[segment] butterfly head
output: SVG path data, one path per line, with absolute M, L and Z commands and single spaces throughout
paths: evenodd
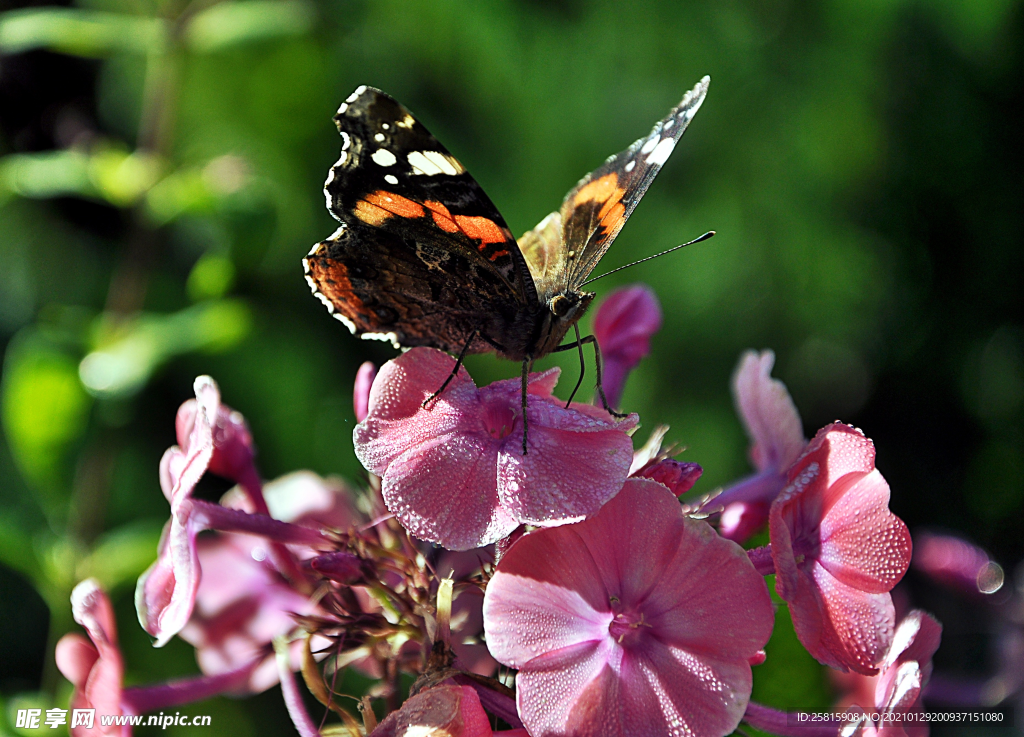
M 570 325 L 580 318 L 594 298 L 594 293 L 587 292 L 563 291 L 557 293 L 548 299 L 547 306 L 556 319 Z

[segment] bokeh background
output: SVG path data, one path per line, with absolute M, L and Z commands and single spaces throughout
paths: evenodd
M 152 561 L 167 508 L 156 478 L 159 457 L 174 440 L 173 418 L 197 374 L 212 374 L 226 401 L 248 417 L 267 479 L 301 467 L 358 481 L 363 473 L 352 453 L 352 382 L 359 363 L 393 357 L 387 345 L 355 340 L 310 295 L 299 263 L 312 244 L 334 231 L 320 188 L 341 143 L 330 116 L 359 83 L 381 87 L 408 106 L 478 179 L 518 234 L 538 223 L 581 176 L 646 132 L 704 73 L 713 76 L 709 96 L 682 142 L 602 263 L 601 272 L 715 229 L 716 239 L 598 282 L 599 292 L 641 280 L 658 291 L 665 325 L 624 393 L 623 407 L 640 413 L 647 431 L 662 422 L 705 470 L 697 490 L 705 493 L 747 472 L 746 441 L 729 396 L 729 377 L 744 348 L 772 348 L 810 434 L 837 417 L 861 427 L 877 442 L 879 467 L 892 486 L 892 507 L 912 528 L 956 531 L 986 548 L 1007 570 L 1007 589 L 1024 554 L 1024 345 L 1021 159 L 1023 6 L 1020 0 L 637 0 L 627 3 L 556 0 L 465 2 L 302 0 L 81 0 L 75 4 L 0 3 L 0 336 L 4 353 L 0 453 L 0 695 L 6 708 L 67 703 L 68 687 L 52 665 L 52 643 L 70 628 L 69 589 L 84 576 L 97 576 L 114 595 L 131 683 L 196 673 L 192 650 L 180 640 L 156 651 L 135 621 L 134 579 Z M 997 666 L 992 608 L 951 596 L 910 573 L 903 591 L 947 625 L 936 668 L 952 675 L 985 677 Z M 780 707 L 824 708 L 834 697 L 826 674 L 795 642 L 783 608 L 766 664 L 755 669 L 755 698 Z M 217 735 L 291 734 L 277 689 L 248 701 L 215 700 L 190 711 L 212 714 Z M 478 383 L 517 375 L 518 367 L 486 355 L 466 361 Z M 563 395 L 576 380 L 576 357 L 544 359 L 564 366 Z M 964 727 L 934 734 L 1010 734 L 1009 728 Z

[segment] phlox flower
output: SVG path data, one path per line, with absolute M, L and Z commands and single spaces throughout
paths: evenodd
M 663 424 L 654 430 L 646 443 L 634 453 L 629 475 L 633 477 L 648 478 L 665 486 L 678 497 L 692 488 L 703 473 L 703 469 L 698 463 L 678 461 L 671 456 L 676 452 L 672 448 L 662 449 L 662 443 L 669 428 Z
M 382 366 L 370 392 L 368 416 L 354 430 L 355 453 L 366 469 L 381 477 L 383 497 L 388 507 L 411 534 L 453 550 L 465 550 L 495 542 L 525 523 L 540 526 L 565 524 L 593 515 L 621 488 L 632 459 L 632 444 L 627 432 L 637 425 L 636 415 L 617 422 L 606 412 L 580 403 L 566 409 L 551 393 L 558 378 L 558 368 L 530 376 L 528 391 L 528 455 L 522 453 L 523 424 L 520 380 L 505 380 L 478 389 L 463 366 L 445 390 L 426 410 L 420 404 L 443 384 L 452 371 L 456 360 L 439 350 L 417 347 Z
M 61 672 L 74 686 L 70 709 L 95 709 L 92 728 L 82 725 L 70 727 L 71 737 L 131 737 L 132 727 L 125 725 L 102 726 L 99 716 L 137 715 L 206 699 L 219 694 L 240 691 L 251 674 L 251 664 L 210 677 L 188 678 L 161 684 L 123 688 L 124 660 L 118 644 L 117 629 L 110 600 L 94 579 L 86 579 L 76 586 L 71 595 L 72 611 L 75 621 L 86 629 L 88 639 L 77 633 L 68 633 L 56 645 L 55 660 Z
M 94 579 L 87 579 L 77 585 L 72 594 L 72 610 L 75 621 L 86 629 L 89 639 L 75 633 L 65 635 L 57 644 L 55 656 L 58 667 L 75 688 L 70 705 L 72 709 L 95 709 L 97 714 L 112 715 L 123 715 L 122 694 L 124 663 L 118 644 L 116 623 L 110 601 Z M 72 737 L 84 737 L 94 735 L 131 735 L 131 727 L 101 727 L 97 718 L 92 729 L 78 727 L 71 730 Z
M 196 485 L 209 467 L 214 453 L 214 427 L 221 415 L 219 390 L 211 378 L 203 376 L 195 380 L 196 399 L 183 404 L 176 417 L 177 445 L 169 448 L 160 461 L 160 486 L 171 507 L 171 516 L 163 531 L 156 561 L 139 579 L 136 591 L 136 605 L 143 628 L 156 638 L 155 646 L 162 646 L 185 625 L 190 616 L 201 575 L 196 544 L 197 528 L 191 522 L 192 506 L 187 503 Z M 237 438 L 230 438 L 232 451 L 223 465 L 233 467 L 239 456 Z M 238 429 L 239 425 L 233 422 L 222 426 L 222 430 Z
M 628 479 L 620 492 L 595 516 L 577 524 L 535 531 L 520 538 L 503 557 L 487 587 L 484 604 L 485 633 L 489 649 L 498 661 L 517 669 L 517 706 L 524 725 L 532 736 L 579 735 L 589 737 L 659 737 L 675 735 L 722 737 L 735 729 L 747 706 L 752 686 L 750 661 L 767 642 L 773 625 L 772 607 L 764 581 L 739 545 L 718 536 L 708 524 L 684 516 L 675 496 L 663 486 L 647 479 Z
M 855 700 L 851 703 L 868 709 L 884 718 L 875 721 L 864 717 L 854 733 L 866 737 L 928 737 L 928 723 L 922 720 L 907 720 L 897 716 L 897 720 L 885 721 L 884 717 L 895 712 L 922 712 L 921 694 L 932 673 L 932 658 L 940 643 L 942 627 L 932 616 L 920 610 L 912 610 L 900 623 L 896 629 L 891 646 L 879 668 L 880 674 L 874 677 L 852 676 L 864 682 L 857 685 L 856 693 L 863 694 L 868 690 L 867 698 L 860 702 Z
M 411 697 L 397 710 L 384 719 L 369 737 L 410 737 L 414 735 L 435 735 L 449 737 L 491 737 L 496 734 L 527 737 L 524 730 L 494 733 L 489 719 L 474 688 L 468 686 L 440 685 L 422 691 Z
M 788 473 L 788 484 L 771 506 L 769 532 L 778 594 L 789 603 L 796 634 L 804 646 L 818 661 L 838 669 L 871 675 L 891 644 L 895 614 L 889 590 L 903 577 L 911 558 L 911 540 L 905 524 L 888 510 L 889 487 L 874 465 L 874 444 L 859 430 L 836 422 L 820 430 Z
M 759 352 L 748 351 L 743 354 L 732 380 L 732 389 L 737 412 L 751 441 L 749 455 L 756 472 L 726 489 L 716 500 L 724 507 L 718 530 L 723 536 L 741 543 L 761 528 L 767 522 L 770 505 L 786 483 L 786 472 L 806 446 L 800 417 L 784 384 L 770 375 L 776 357 L 771 350 Z
M 268 540 L 255 535 L 218 533 L 200 537 L 197 542 L 198 557 L 203 573 L 191 617 L 179 635 L 196 648 L 196 657 L 203 672 L 209 675 L 225 672 L 256 660 L 261 664 L 254 670 L 248 684 L 249 691 L 260 692 L 277 683 L 278 675 L 271 648 L 274 638 L 288 633 L 295 628 L 294 616 L 323 615 L 322 611 L 309 596 L 283 577 L 268 558 Z M 351 505 L 349 491 L 339 482 L 326 480 L 309 471 L 299 471 L 267 483 L 262 492 L 272 515 L 276 519 L 299 525 L 324 526 L 345 530 L 357 523 L 357 515 Z M 224 507 L 252 512 L 252 501 L 236 487 L 221 500 Z M 291 647 L 292 668 L 301 666 L 303 643 L 296 641 Z M 312 558 L 316 553 L 312 548 L 297 545 L 290 548 L 301 559 Z M 313 649 L 326 644 L 326 640 L 314 640 Z
M 615 290 L 606 297 L 597 308 L 593 322 L 593 331 L 601 351 L 603 367 L 602 387 L 609 406 L 618 406 L 628 374 L 650 352 L 650 339 L 660 329 L 662 322 L 662 313 L 656 294 L 646 285 L 637 284 Z

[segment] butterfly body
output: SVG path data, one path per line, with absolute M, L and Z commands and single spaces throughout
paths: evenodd
M 342 140 L 341 156 L 328 175 L 324 190 L 328 208 L 341 225 L 331 237 L 315 245 L 303 261 L 307 279 L 313 292 L 336 318 L 363 338 L 388 340 L 398 347 L 431 346 L 457 354 L 491 352 L 519 362 L 539 358 L 555 350 L 591 304 L 594 294 L 582 286 L 613 240 L 702 103 L 709 81 L 706 77 L 651 132 L 580 181 L 557 210 L 516 241 L 495 206 L 459 161 L 402 106 L 381 91 L 361 86 L 342 104 L 335 118 Z

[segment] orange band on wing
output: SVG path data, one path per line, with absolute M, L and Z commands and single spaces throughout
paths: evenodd
M 493 221 L 485 217 L 479 216 L 469 216 L 455 215 L 454 219 L 462 232 L 470 238 L 482 241 L 480 248 L 489 243 L 502 243 L 509 239 L 505 232 Z
M 443 230 L 449 233 L 457 232 L 459 228 L 448 209 L 442 203 L 428 199 L 424 204 L 427 209 L 431 211 L 431 214 L 436 225 Z
M 618 188 L 618 174 L 611 173 L 601 177 L 589 183 L 580 189 L 573 198 L 573 205 L 577 206 L 589 201 L 595 200 L 599 202 L 604 202 L 612 198 Z M 621 199 L 621 188 L 620 193 L 616 199 Z
M 358 219 L 367 224 L 373 226 L 381 226 L 388 218 L 392 217 L 392 213 L 382 208 L 363 200 L 360 200 L 355 203 L 354 214 Z
M 425 213 L 424 208 L 416 202 L 396 194 L 378 190 L 365 196 L 365 201 L 400 217 L 409 218 L 416 218 L 423 217 Z

